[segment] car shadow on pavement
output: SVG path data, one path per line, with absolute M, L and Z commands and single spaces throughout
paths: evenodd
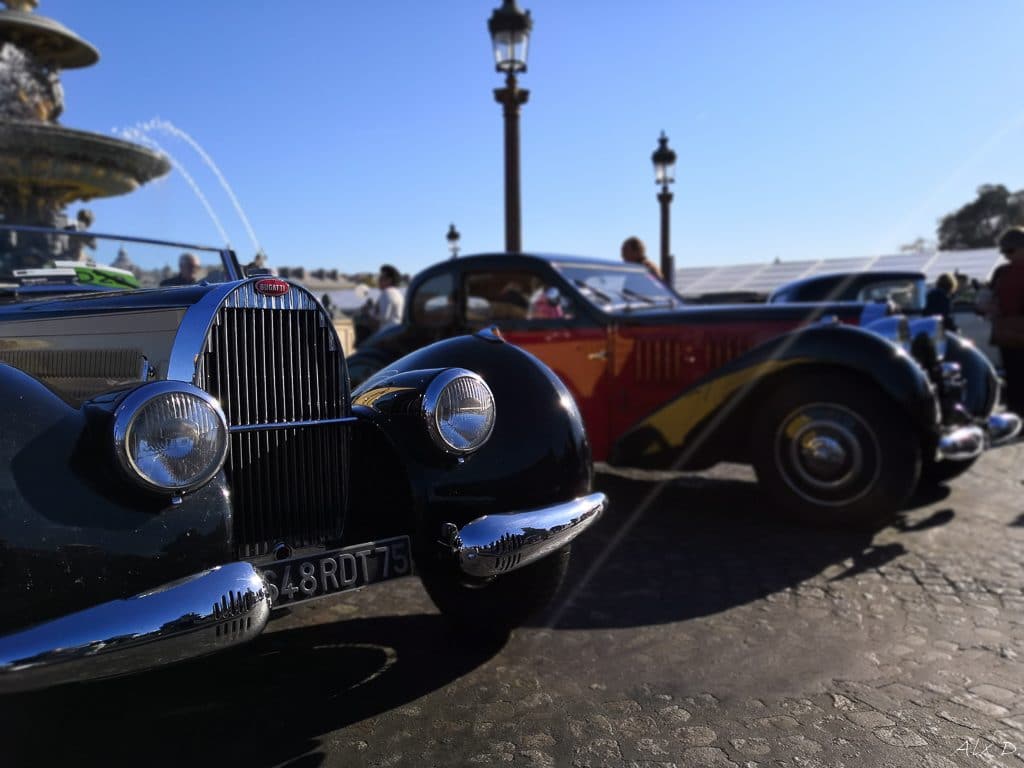
M 234 651 L 130 677 L 0 698 L 0 722 L 5 735 L 2 750 L 5 765 L 275 765 L 283 763 L 306 767 L 320 765 L 319 736 L 397 708 L 442 687 L 486 662 L 502 648 L 503 642 L 462 644 L 438 614 L 355 619 L 268 632 Z M 358 743 L 338 748 L 336 755 L 361 749 Z
M 596 485 L 610 496 L 610 511 L 574 545 L 569 578 L 553 609 L 539 618 L 537 624 L 559 628 L 619 628 L 666 623 L 719 613 L 798 585 L 823 573 L 830 565 L 844 568 L 830 579 L 842 580 L 885 565 L 907 552 L 901 543 L 873 544 L 876 531 L 830 530 L 789 522 L 768 511 L 760 487 L 753 481 L 686 476 L 666 483 L 645 512 L 635 513 L 655 486 L 651 483 L 600 473 Z M 948 523 L 954 516 L 952 509 L 941 510 L 918 520 L 913 510 L 936 503 L 950 493 L 942 488 L 913 499 L 892 525 L 907 532 Z

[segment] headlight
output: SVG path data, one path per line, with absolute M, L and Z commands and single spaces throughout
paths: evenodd
M 873 332 L 885 338 L 909 352 L 909 344 L 911 337 L 907 318 L 902 315 L 889 315 L 868 323 L 862 326 L 866 330 Z
M 944 359 L 946 348 L 946 335 L 941 316 L 914 318 L 909 324 L 910 338 L 915 339 L 921 334 L 925 334 L 932 342 L 939 360 Z
M 115 411 L 113 428 L 115 448 L 122 466 L 130 477 L 149 489 L 177 494 L 192 490 L 208 482 L 222 467 L 228 451 L 228 430 L 225 417 L 217 401 L 205 391 L 185 382 L 162 381 L 140 387 L 125 398 Z
M 495 422 L 495 407 L 493 395 L 481 377 L 465 369 L 450 369 L 442 372 L 428 385 L 423 402 L 423 414 L 429 433 L 436 444 L 447 452 L 460 455 L 472 453 L 481 447 L 489 438 Z

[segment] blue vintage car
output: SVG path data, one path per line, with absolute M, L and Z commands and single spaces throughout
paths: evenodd
M 274 610 L 416 572 L 441 611 L 466 633 L 505 632 L 548 603 L 566 574 L 570 542 L 599 516 L 607 500 L 591 490 L 590 447 L 576 405 L 564 385 L 539 361 L 487 331 L 443 341 L 398 361 L 373 382 L 351 392 L 344 354 L 327 313 L 307 289 L 271 275 L 246 276 L 231 251 L 131 238 L 96 237 L 96 261 L 112 258 L 116 248 L 165 249 L 171 264 L 182 249 L 203 255 L 206 280 L 190 285 L 133 289 L 84 278 L 71 266 L 17 268 L 18 246 L 68 234 L 11 227 L 1 229 L 0 363 L 0 692 L 122 674 L 227 648 L 257 636 Z M 142 285 L 158 281 L 161 272 L 134 269 Z

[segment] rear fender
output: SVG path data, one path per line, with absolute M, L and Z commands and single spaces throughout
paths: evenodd
M 759 403 L 776 386 L 783 386 L 787 376 L 799 372 L 811 375 L 823 366 L 844 369 L 873 383 L 906 412 L 913 425 L 930 438 L 937 437 L 938 423 L 937 402 L 925 372 L 903 351 L 878 335 L 855 327 L 833 324 L 811 326 L 774 338 L 746 352 L 699 381 L 637 423 L 613 445 L 611 464 L 645 467 L 704 466 L 725 458 L 743 457 L 749 440 L 749 425 Z

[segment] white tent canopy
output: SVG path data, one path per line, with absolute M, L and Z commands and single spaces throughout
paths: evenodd
M 930 284 L 943 272 L 963 274 L 986 283 L 1003 258 L 996 248 L 985 249 L 957 251 L 926 251 L 853 258 L 790 261 L 758 262 L 710 267 L 685 267 L 675 271 L 675 288 L 684 296 L 743 291 L 766 294 L 787 283 L 815 275 L 838 272 L 885 270 L 923 271 Z

